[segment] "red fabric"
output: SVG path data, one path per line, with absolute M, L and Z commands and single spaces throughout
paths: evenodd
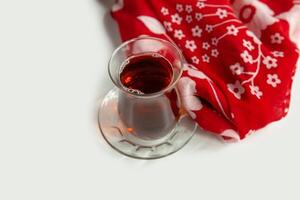
M 233 141 L 242 139 L 254 131 L 282 118 L 287 114 L 289 106 L 292 80 L 295 72 L 295 68 L 299 53 L 294 42 L 297 29 L 295 20 L 300 19 L 300 1 L 284 0 L 205 0 L 120 0 L 114 5 L 112 14 L 119 26 L 122 40 L 126 40 L 143 35 L 147 35 L 169 40 L 177 44 L 182 51 L 189 65 L 185 69 L 183 76 L 179 82 L 179 89 L 185 106 L 192 118 L 196 120 L 203 129 L 214 133 L 226 140 Z

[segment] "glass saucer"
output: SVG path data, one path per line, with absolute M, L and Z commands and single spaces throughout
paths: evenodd
M 181 115 L 174 129 L 168 133 L 163 137 L 158 139 L 148 140 L 143 139 L 136 136 L 129 132 L 126 126 L 123 124 L 118 112 L 118 103 L 119 93 L 117 87 L 107 93 L 100 106 L 98 116 L 98 122 L 100 130 L 103 136 L 106 141 L 111 147 L 117 151 L 122 154 L 133 158 L 142 159 L 155 159 L 164 157 L 176 152 L 189 142 L 197 129 L 197 125 L 186 113 Z

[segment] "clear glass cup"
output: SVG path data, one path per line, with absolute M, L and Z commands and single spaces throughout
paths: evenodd
M 116 87 L 108 93 L 103 102 L 100 108 L 99 117 L 99 125 L 102 133 L 107 142 L 115 149 L 124 154 L 135 158 L 150 159 L 162 157 L 177 151 L 187 143 L 191 138 L 196 128 L 196 124 L 188 118 L 181 104 L 181 100 L 177 91 L 176 85 L 181 76 L 185 62 L 181 52 L 176 45 L 161 39 L 150 37 L 140 37 L 125 42 L 116 49 L 112 55 L 108 66 L 109 76 Z M 168 86 L 159 91 L 149 94 L 145 94 L 130 90 L 124 86 L 120 80 L 120 75 L 125 65 L 129 63 L 129 58 L 142 55 L 150 55 L 154 57 L 162 57 L 167 60 L 172 68 L 172 79 Z

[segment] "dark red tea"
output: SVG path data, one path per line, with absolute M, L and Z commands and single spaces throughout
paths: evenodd
M 155 54 L 142 54 L 144 55 L 135 56 L 128 59 L 120 74 L 120 78 L 121 82 L 125 88 L 130 89 L 129 91 L 137 92 L 144 94 L 149 94 L 161 91 L 165 88 L 171 83 L 173 75 L 171 64 L 166 59 L 159 55 Z
M 141 98 L 137 96 L 132 96 L 125 93 L 120 93 L 119 96 L 118 107 L 120 116 L 123 122 L 127 126 L 127 131 L 143 139 L 158 139 L 169 133 L 174 127 L 176 123 L 178 114 L 178 109 L 176 105 L 177 95 L 175 90 L 167 91 L 158 96 L 146 98 Z M 173 76 L 172 67 L 168 60 L 161 56 L 156 54 L 142 54 L 137 56 L 132 57 L 125 61 L 120 72 L 120 80 L 124 88 L 131 93 L 148 94 L 158 92 L 168 87 L 168 85 L 172 82 Z

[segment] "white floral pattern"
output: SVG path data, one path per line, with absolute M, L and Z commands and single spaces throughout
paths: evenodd
M 253 63 L 253 59 L 252 54 L 251 56 L 247 50 L 244 50 L 243 53 L 240 54 L 241 57 L 245 63 L 249 63 L 252 64 Z
M 272 51 L 271 54 L 275 57 L 284 57 L 284 52 L 280 51 Z
M 199 60 L 197 56 L 193 56 L 191 59 L 194 64 L 199 64 Z
M 268 56 L 263 59 L 263 64 L 265 64 L 267 68 L 267 69 L 276 68 L 277 66 L 277 59 L 270 57 L 272 56 Z
M 187 13 L 191 13 L 193 10 L 191 5 L 186 5 L 186 8 L 185 9 Z
M 231 64 L 230 68 L 232 72 L 233 75 L 241 75 L 244 71 L 244 67 L 241 66 L 240 63 L 236 63 L 232 65 Z
M 224 9 L 222 9 L 218 8 L 216 14 L 220 19 L 226 18 L 228 15 L 227 16 L 227 11 Z
M 231 10 L 221 5 L 209 4 L 203 0 L 199 0 L 193 5 L 181 3 L 175 5 L 175 10 L 170 10 L 164 7 L 161 8 L 162 15 L 169 15 L 170 22 L 166 21 L 163 23 L 166 31 L 173 32 L 173 37 L 184 42 L 184 47 L 192 53 L 201 45 L 202 49 L 202 56 L 192 55 L 191 53 L 190 62 L 196 65 L 200 64 L 200 60 L 204 63 L 209 63 L 217 58 L 221 52 L 219 50 L 218 45 L 223 38 L 227 36 L 239 36 L 240 29 L 247 28 L 244 26 L 239 24 L 239 21 L 231 18 L 233 14 Z M 241 39 L 241 45 L 242 49 L 240 53 L 240 60 L 227 67 L 238 80 L 233 83 L 228 83 L 228 89 L 236 98 L 241 99 L 242 93 L 243 95 L 248 87 L 250 93 L 260 99 L 263 97 L 263 91 L 261 91 L 262 86 L 257 84 L 255 80 L 260 71 L 261 66 L 265 66 L 268 70 L 278 67 L 278 62 L 277 58 L 284 57 L 284 52 L 276 50 L 264 55 L 261 48 L 262 44 L 259 38 L 250 30 L 245 31 L 248 38 Z M 266 83 L 274 88 L 278 86 L 281 82 L 277 74 L 267 74 Z M 284 41 L 284 37 L 278 32 L 269 35 L 271 44 L 280 44 Z M 203 25 L 196 22 L 200 21 L 207 17 L 214 17 L 222 22 L 212 24 L 207 24 Z M 181 29 L 175 28 L 175 25 L 190 24 L 196 24 L 190 29 L 191 33 L 186 33 Z M 205 35 L 204 30 L 208 33 L 214 32 L 214 36 L 208 41 L 200 41 L 196 38 L 200 38 Z M 210 7 L 216 11 L 208 13 L 197 10 L 205 7 Z M 220 33 L 215 34 L 215 30 L 220 30 Z M 188 39 L 187 35 L 191 35 L 193 38 Z M 223 26 L 223 33 L 221 33 L 222 29 L 219 26 Z M 250 72 L 246 70 L 251 68 Z M 247 68 L 249 64 L 251 67 Z
M 194 40 L 186 40 L 186 42 L 185 47 L 191 51 L 192 52 L 194 52 L 197 48 L 197 47 Z
M 196 7 L 198 7 L 200 9 L 204 8 L 205 6 L 204 2 L 200 1 L 198 1 L 196 5 Z
M 237 99 L 241 99 L 241 96 L 245 91 L 244 87 L 241 85 L 240 81 L 237 80 L 234 84 L 227 84 L 228 89 Z
M 187 23 L 191 23 L 193 20 L 192 16 L 191 15 L 187 15 L 186 17 L 186 21 Z
M 182 21 L 182 17 L 180 17 L 178 13 L 173 14 L 175 15 L 171 15 L 171 18 L 172 22 L 177 24 L 180 25 Z
M 199 21 L 202 19 L 203 19 L 203 15 L 200 13 L 195 13 L 195 18 L 198 22 Z
M 261 89 L 259 87 L 254 85 L 250 85 L 249 88 L 250 86 L 251 94 L 255 95 L 259 100 L 263 94 L 263 92 L 259 90 Z
M 204 72 L 197 70 L 197 68 L 207 68 L 219 66 L 226 79 L 225 90 L 227 85 L 226 97 L 240 100 L 244 98 L 250 101 L 255 100 L 254 102 L 264 99 L 266 101 L 273 97 L 267 96 L 268 90 L 273 90 L 274 94 L 280 90 L 286 77 L 280 74 L 285 71 L 279 66 L 284 63 L 282 58 L 295 54 L 290 53 L 289 49 L 283 47 L 290 41 L 289 34 L 294 31 L 292 29 L 276 31 L 276 27 L 260 29 L 261 34 L 257 34 L 257 31 L 252 29 L 253 23 L 259 23 L 258 18 L 248 23 L 241 18 L 251 17 L 252 13 L 251 8 L 258 12 L 253 14 L 262 13 L 263 9 L 259 10 L 257 5 L 262 3 L 256 0 L 236 1 L 232 4 L 240 4 L 246 7 L 246 11 L 240 12 L 240 10 L 225 3 L 221 5 L 217 5 L 218 1 L 197 0 L 193 2 L 187 2 L 183 1 L 179 4 L 169 4 L 168 9 L 162 6 L 159 15 L 168 22 L 163 23 L 165 34 L 161 31 L 159 37 L 168 39 L 172 42 L 177 43 L 187 57 L 188 65 L 196 65 L 183 74 L 189 76 L 192 82 L 196 82 L 195 85 L 201 87 L 203 82 L 199 79 L 208 79 Z M 239 113 L 226 109 L 230 121 L 234 118 L 233 124 L 240 119 Z M 222 135 L 225 139 L 232 138 L 239 138 L 238 133 L 232 133 L 226 130 Z M 220 93 L 224 93 L 223 83 L 210 87 L 216 89 L 214 95 L 216 96 Z M 186 109 L 194 119 L 198 113 L 190 109 Z M 212 76 L 209 83 L 214 84 L 215 76 Z M 271 18 L 277 18 L 277 13 L 273 13 Z M 190 72 L 193 68 L 193 75 L 197 74 L 197 76 L 192 76 Z M 199 102 L 199 98 L 193 98 L 195 102 Z M 273 26 L 274 22 L 268 25 Z M 267 45 L 262 44 L 263 40 Z M 215 59 L 218 57 L 223 57 L 220 59 Z M 291 72 L 287 70 L 287 75 Z M 161 1 L 161 4 L 167 5 Z M 237 54 L 238 58 L 233 56 Z
M 205 53 L 202 57 L 203 62 L 209 63 L 210 61 L 210 57 L 206 54 Z
M 208 50 L 210 47 L 209 43 L 207 42 L 203 42 L 202 47 L 204 49 Z
M 211 54 L 213 57 L 218 57 L 219 53 L 220 52 L 216 49 L 212 49 Z
M 205 30 L 209 33 L 213 31 L 213 26 L 211 25 L 206 25 L 206 26 Z
M 248 40 L 243 39 L 243 46 L 245 47 L 250 51 L 254 50 L 254 47 L 250 41 Z
M 183 10 L 183 5 L 181 4 L 176 4 L 176 9 L 178 12 L 182 12 Z
M 169 10 L 167 8 L 163 7 L 161 9 L 161 13 L 164 15 L 168 15 L 169 14 Z
M 281 44 L 284 39 L 284 37 L 279 34 L 281 33 L 276 33 L 272 35 L 271 36 L 271 43 L 274 44 Z
M 192 31 L 192 35 L 195 37 L 201 37 L 202 33 L 202 29 L 197 25 L 195 27 L 191 29 Z
M 278 76 L 277 74 L 268 74 L 267 76 L 268 80 L 267 78 L 267 84 L 271 85 L 273 88 L 276 88 L 278 84 L 279 85 L 281 82 L 281 81 Z
M 185 36 L 182 30 L 176 30 L 178 29 L 174 30 L 174 37 L 180 40 L 185 37 Z
M 211 41 L 212 45 L 213 45 L 217 46 L 218 42 L 218 39 L 214 37 L 214 38 L 211 39 Z
M 235 25 L 231 25 L 226 27 L 227 31 L 228 36 L 229 35 L 232 35 L 237 36 L 237 35 L 239 31 Z

